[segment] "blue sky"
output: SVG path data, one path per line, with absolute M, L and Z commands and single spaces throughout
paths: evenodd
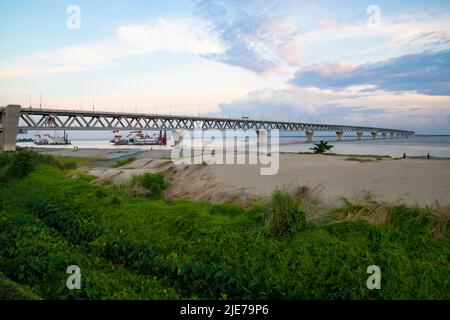
M 450 1 L 423 1 L 293 1 L 240 0 L 218 1 L 128 1 L 74 1 L 36 0 L 0 1 L 0 105 L 15 103 L 27 106 L 38 106 L 41 93 L 43 106 L 55 108 L 95 108 L 99 110 L 111 110 L 187 114 L 209 114 L 336 123 L 361 124 L 412 129 L 420 133 L 450 134 Z M 74 17 L 66 11 L 71 4 L 80 8 L 80 29 L 68 29 L 67 20 Z

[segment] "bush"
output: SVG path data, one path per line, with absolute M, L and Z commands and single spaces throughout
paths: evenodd
M 36 157 L 35 153 L 25 150 L 20 150 L 19 152 L 7 154 L 1 157 L 0 162 L 2 166 L 0 173 L 0 181 L 7 181 L 11 178 L 21 178 L 25 176 L 29 173 L 34 170 L 34 165 L 33 163 Z
M 270 235 L 280 235 L 294 231 L 303 228 L 306 223 L 305 213 L 298 200 L 293 197 L 287 190 L 277 190 L 273 193 L 270 208 L 270 214 L 267 225 L 267 230 Z
M 156 196 L 160 196 L 165 189 L 167 189 L 168 185 L 163 174 L 161 173 L 145 173 L 144 175 L 138 176 L 134 178 L 134 182 L 136 182 L 145 189 L 151 192 L 152 195 Z
M 332 145 L 328 145 L 328 142 L 321 140 L 319 143 L 315 144 L 316 145 L 312 148 L 310 148 L 311 151 L 312 149 L 314 153 L 318 154 L 322 154 L 330 150 L 335 146 Z

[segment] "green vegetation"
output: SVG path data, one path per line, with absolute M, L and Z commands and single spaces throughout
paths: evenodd
M 287 233 L 292 233 L 303 228 L 306 223 L 305 211 L 301 207 L 299 201 L 292 196 L 287 190 L 275 190 L 274 195 L 273 193 L 270 209 L 270 216 L 267 225 L 268 233 L 272 235 L 284 235 Z
M 18 284 L 5 277 L 0 273 L 0 300 L 6 300 L 4 299 L 13 300 L 37 300 L 41 298 L 34 293 L 27 287 Z
M 73 179 L 48 157 L 30 154 L 28 159 L 32 166 L 23 165 L 23 156 L 16 154 L 0 154 L 1 172 L 15 162 L 23 169 L 20 179 L 15 173 L 0 185 L 0 271 L 5 276 L 0 281 L 0 297 L 17 298 L 16 288 L 23 288 L 32 298 L 57 299 L 268 299 L 450 299 L 448 287 L 450 244 L 448 237 L 449 210 L 398 206 L 384 208 L 359 206 L 351 203 L 330 213 L 322 223 L 305 222 L 305 205 L 284 191 L 276 191 L 269 207 L 255 205 L 247 210 L 231 203 L 219 205 L 183 200 L 169 202 L 159 198 L 139 197 L 117 187 L 93 185 L 84 179 Z M 82 290 L 66 289 L 66 267 L 74 264 L 81 267 Z M 382 274 L 382 290 L 370 290 L 366 288 L 367 267 L 373 264 L 380 266 Z M 162 181 L 153 177 L 143 178 L 151 188 Z M 383 213 L 382 221 L 368 223 L 378 211 Z
M 327 141 L 320 140 L 320 142 L 313 145 L 316 145 L 309 150 L 313 150 L 313 153 L 320 154 L 326 153 L 326 152 L 330 150 L 334 147 L 333 145 L 329 145 Z
M 162 193 L 168 186 L 168 184 L 164 177 L 163 173 L 145 173 L 142 175 L 134 177 L 132 183 L 136 185 L 137 184 L 145 189 L 150 192 L 152 196 L 156 197 L 160 197 Z
M 120 167 L 133 162 L 136 160 L 136 157 L 126 157 L 128 158 L 124 158 L 117 161 L 113 164 L 113 167 L 116 168 Z

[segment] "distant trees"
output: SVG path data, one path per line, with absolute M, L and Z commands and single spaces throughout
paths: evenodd
M 328 142 L 322 140 L 318 143 L 316 143 L 314 147 L 310 148 L 311 151 L 312 149 L 314 153 L 317 154 L 322 154 L 330 150 L 334 147 L 333 145 L 329 145 Z

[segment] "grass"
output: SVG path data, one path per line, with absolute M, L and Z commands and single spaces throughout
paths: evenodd
M 294 197 L 285 189 L 283 190 L 275 190 L 272 199 L 270 207 L 270 215 L 268 218 L 267 229 L 269 234 L 274 235 L 283 235 L 289 232 L 294 232 L 302 228 L 306 225 L 306 220 L 305 213 L 298 200 Z
M 0 300 L 6 300 L 4 299 L 13 300 L 38 300 L 41 298 L 34 293 L 31 289 L 25 286 L 20 285 L 9 279 L 4 276 L 0 272 Z
M 138 185 L 150 192 L 153 197 L 161 197 L 163 191 L 168 188 L 168 183 L 165 179 L 164 175 L 161 173 L 145 173 L 138 176 L 134 176 L 132 181 L 132 185 Z
M 0 185 L 0 270 L 7 280 L 30 290 L 35 295 L 44 299 L 346 299 L 450 299 L 448 285 L 450 246 L 448 235 L 448 211 L 442 208 L 426 208 L 399 206 L 385 206 L 386 216 L 380 223 L 368 223 L 377 209 L 348 202 L 344 207 L 335 209 L 322 223 L 304 223 L 305 205 L 284 191 L 276 192 L 269 206 L 256 205 L 247 210 L 231 203 L 216 205 L 206 202 L 193 202 L 185 200 L 165 201 L 160 198 L 139 197 L 117 187 L 93 185 L 84 179 L 72 179 L 52 161 L 33 161 L 33 170 L 19 178 L 13 177 Z M 82 289 L 74 291 L 66 288 L 66 267 L 72 264 L 80 265 L 82 277 Z M 366 286 L 366 267 L 373 264 L 380 266 L 382 275 L 382 290 L 369 290 Z M 14 294 L 0 286 L 1 294 L 13 299 Z M 12 154 L 1 166 L 9 165 L 16 155 Z
M 117 168 L 133 162 L 136 160 L 136 157 L 128 157 L 119 160 L 114 163 L 112 167 Z

